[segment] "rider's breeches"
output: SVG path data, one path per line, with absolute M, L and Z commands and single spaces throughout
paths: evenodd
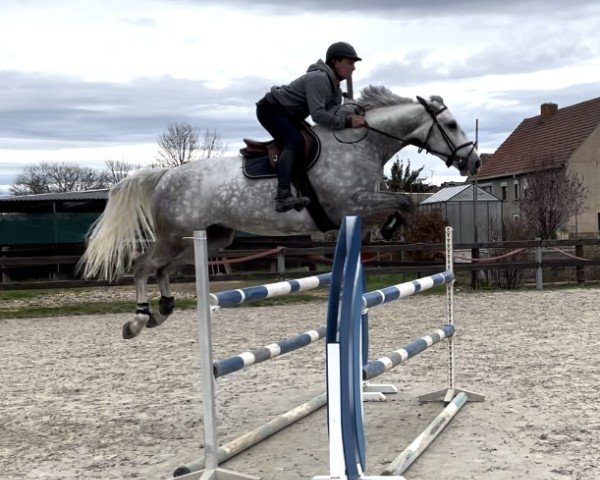
M 296 125 L 295 121 L 290 115 L 285 108 L 276 103 L 271 103 L 264 98 L 256 104 L 256 112 L 257 118 L 261 124 L 273 137 L 281 150 L 277 164 L 277 168 L 279 187 L 289 189 L 294 171 L 296 160 L 302 152 L 304 148 L 304 140 Z

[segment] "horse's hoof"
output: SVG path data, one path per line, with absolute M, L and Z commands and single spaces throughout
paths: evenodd
M 174 297 L 161 296 L 159 300 L 159 311 L 162 315 L 167 316 L 171 314 L 173 312 L 175 304 Z
M 153 312 L 154 313 L 151 313 L 148 321 L 146 325 L 147 328 L 154 328 L 162 324 L 167 319 L 169 315 L 163 315 L 159 313 L 158 314 Z
M 159 303 L 159 313 L 149 312 L 149 319 L 146 325 L 149 328 L 153 328 L 158 326 L 165 322 L 174 309 L 175 302 L 174 301 L 174 297 L 161 296 Z
M 130 339 L 136 337 L 141 332 L 148 322 L 151 314 L 139 312 L 135 314 L 134 319 L 127 322 L 123 326 L 123 339 Z
M 130 328 L 130 322 L 126 322 L 123 326 L 122 335 L 124 340 L 125 339 L 130 339 L 136 337 L 137 335 L 132 332 Z

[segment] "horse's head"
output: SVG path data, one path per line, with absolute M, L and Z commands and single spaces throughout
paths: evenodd
M 417 96 L 418 102 L 422 105 L 429 118 L 414 134 L 416 134 L 411 143 L 445 160 L 447 167 L 454 166 L 460 171 L 461 175 L 476 174 L 481 164 L 481 161 L 473 141 L 468 139 L 454 117 L 445 105 L 442 98 L 437 96 L 431 96 L 429 101 Z
M 427 100 L 417 96 L 418 104 L 413 99 L 400 97 L 385 87 L 372 85 L 364 88 L 358 101 L 358 107 L 366 113 L 368 122 L 367 131 L 373 131 L 381 135 L 374 140 L 381 143 L 383 137 L 401 142 L 400 146 L 413 145 L 443 159 L 448 167 L 455 166 L 463 175 L 476 174 L 481 163 L 475 144 L 469 140 L 445 105 L 441 97 L 434 96 Z M 398 142 L 389 146 L 388 152 L 398 148 Z M 355 143 L 363 138 L 346 143 Z M 423 110 L 417 112 L 422 106 Z

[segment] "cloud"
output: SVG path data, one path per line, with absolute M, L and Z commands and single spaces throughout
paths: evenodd
M 331 42 L 342 38 L 354 44 L 364 59 L 355 73 L 355 93 L 368 84 L 384 85 L 403 96 L 440 94 L 469 135 L 474 134 L 475 119 L 479 119 L 480 146 L 492 152 L 524 118 L 538 115 L 540 102 L 554 101 L 561 107 L 599 96 L 600 48 L 596 38 L 600 27 L 600 4 L 590 0 L 508 0 L 501 2 L 422 0 L 329 0 L 300 0 L 293 2 L 266 0 L 147 1 L 143 10 L 132 0 L 91 0 L 71 15 L 60 14 L 72 10 L 70 4 L 45 0 L 16 1 L 4 2 L 1 37 L 15 47 L 2 52 L 2 65 L 13 70 L 0 71 L 0 170 L 6 178 L 7 162 L 19 158 L 18 168 L 39 152 L 39 160 L 81 154 L 95 159 L 150 158 L 158 135 L 174 120 L 218 131 L 234 151 L 243 137 L 264 138 L 268 137 L 254 116 L 254 104 L 272 85 L 290 82 Z M 25 29 L 43 25 L 53 15 L 46 43 L 31 42 Z M 247 20 L 260 23 L 260 30 L 244 37 Z M 126 147 L 143 145 L 146 153 L 137 157 Z M 229 36 L 234 30 L 240 32 L 241 41 Z
M 559 89 L 553 89 L 549 91 L 542 91 L 538 89 L 508 90 L 495 92 L 489 103 L 475 107 L 466 107 L 463 111 L 465 118 L 479 118 L 479 128 L 480 150 L 487 152 L 494 152 L 517 127 L 523 120 L 540 115 L 540 104 L 548 102 L 557 103 L 559 108 L 567 107 L 590 99 L 597 98 L 600 91 L 600 81 L 571 86 Z
M 95 82 L 88 82 L 69 77 L 15 72 L 0 72 L 0 101 L 5 107 L 0 113 L 0 148 L 17 150 L 22 149 L 56 150 L 76 146 L 81 148 L 124 143 L 155 143 L 157 137 L 171 121 L 185 122 L 220 133 L 234 151 L 244 137 L 264 138 L 268 136 L 255 119 L 254 104 L 272 84 L 268 80 L 258 77 L 246 77 L 232 81 L 226 88 L 213 88 L 201 82 L 169 77 L 138 79 L 124 84 Z M 479 119 L 480 146 L 487 151 L 494 150 L 523 119 L 537 115 L 541 103 L 548 101 L 556 102 L 561 107 L 596 97 L 600 88 L 600 82 L 591 82 L 553 90 L 497 88 L 483 102 L 470 102 L 468 94 L 462 98 L 448 96 L 446 100 L 451 110 L 468 133 L 474 137 L 475 119 Z M 414 94 L 440 93 L 421 86 Z
M 459 48 L 446 49 L 440 46 L 436 53 L 432 54 L 431 50 L 420 48 L 407 51 L 403 58 L 378 65 L 371 71 L 367 80 L 382 79 L 396 80 L 400 78 L 402 83 L 408 85 L 417 85 L 426 82 L 445 80 L 451 81 L 469 78 L 476 78 L 488 75 L 500 75 L 523 74 L 544 70 L 563 68 L 572 65 L 580 65 L 594 59 L 600 52 L 598 44 L 588 43 L 591 33 L 586 29 L 572 30 L 568 35 L 553 28 L 533 28 L 533 32 L 504 35 L 501 40 L 486 45 L 486 39 L 481 40 L 483 47 L 479 48 L 470 46 L 467 54 Z
M 570 12 L 577 7 L 594 7 L 594 0 L 575 0 L 567 2 L 560 0 L 507 0 L 500 2 L 473 0 L 455 0 L 451 2 L 444 0 L 429 0 L 425 2 L 421 0 L 372 0 L 367 2 L 362 0 L 329 0 L 325 3 L 321 0 L 297 0 L 293 2 L 282 2 L 278 0 L 208 0 L 206 4 L 230 5 L 246 9 L 262 11 L 273 15 L 312 11 L 323 13 L 327 12 L 368 14 L 387 17 L 393 13 L 410 16 L 429 17 L 452 15 L 492 14 L 505 12 L 510 10 L 518 14 L 525 15 L 542 12 Z
M 171 122 L 187 122 L 205 129 L 215 129 L 223 135 L 240 134 L 254 122 L 253 105 L 265 92 L 268 84 L 264 80 L 251 77 L 243 78 L 231 83 L 227 88 L 212 88 L 200 81 L 164 77 L 136 79 L 126 83 L 88 82 L 76 78 L 54 75 L 17 72 L 0 72 L 0 103 L 4 106 L 0 113 L 0 139 L 50 139 L 68 142 L 115 142 L 152 141 Z
M 134 26 L 145 28 L 153 28 L 157 27 L 157 22 L 155 19 L 147 17 L 135 17 L 131 18 L 125 18 L 123 21 Z

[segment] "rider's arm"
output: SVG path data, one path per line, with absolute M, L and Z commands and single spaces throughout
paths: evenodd
M 331 90 L 331 84 L 326 75 L 316 73 L 307 78 L 305 87 L 306 93 L 306 99 L 311 117 L 316 123 L 335 130 L 352 127 L 352 116 L 346 113 L 342 113 L 338 107 L 341 103 L 341 89 L 335 93 L 335 97 Z

